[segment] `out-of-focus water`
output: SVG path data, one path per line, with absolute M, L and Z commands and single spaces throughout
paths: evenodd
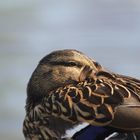
M 72 0 L 68 1 L 62 0 L 58 1 L 54 0 L 49 0 L 45 1 L 41 0 L 20 0 L 22 1 L 14 0 L 9 0 L 0 2 L 0 77 L 0 91 L 1 89 L 0 98 L 0 139 L 5 140 L 20 140 L 24 139 L 22 133 L 22 123 L 25 113 L 24 109 L 26 94 L 26 86 L 32 72 L 41 58 L 52 51 L 58 49 L 67 49 L 65 48 L 77 49 L 85 53 L 89 56 L 95 59 L 109 69 L 119 73 L 136 77 L 140 79 L 140 46 L 139 48 L 140 40 L 140 2 L 132 0 L 118 0 L 114 1 L 108 0 L 100 1 L 102 0 Z

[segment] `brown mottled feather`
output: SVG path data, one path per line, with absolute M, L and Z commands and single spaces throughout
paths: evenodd
M 124 100 L 133 96 L 136 96 L 139 100 L 139 95 L 136 94 L 139 89 L 138 85 L 140 84 L 138 82 L 136 85 L 136 81 L 131 80 L 134 82 L 131 82 L 128 87 L 127 84 L 130 80 L 126 77 L 121 79 L 121 77 L 115 77 L 117 76 L 106 72 L 99 72 L 101 73 L 96 73 L 96 75 L 91 76 L 82 81 L 75 84 L 66 85 L 65 87 L 61 87 L 54 91 L 51 91 L 51 93 L 43 98 L 42 103 L 35 107 L 33 111 L 35 115 L 33 115 L 31 111 L 29 119 L 33 121 L 33 122 L 37 120 L 37 118 L 40 120 L 44 120 L 44 118 L 50 116 L 54 116 L 62 119 L 73 124 L 75 124 L 79 122 L 87 122 L 90 124 L 98 126 L 103 126 L 111 123 L 114 118 L 115 110 L 118 106 L 123 104 Z M 84 74 L 85 72 L 85 68 L 84 70 Z M 135 86 L 132 85 L 135 84 Z
M 27 112 L 24 122 L 23 126 L 23 130 L 26 140 L 54 140 L 61 139 L 63 135 L 65 135 L 66 130 L 73 127 L 78 124 L 84 122 L 97 126 L 101 126 L 108 125 L 121 129 L 125 131 L 140 131 L 140 81 L 136 79 L 129 77 L 112 73 L 105 71 L 98 63 L 94 62 L 93 63 L 96 70 L 86 64 L 81 71 L 78 80 L 74 82 L 67 83 L 62 85 L 58 84 L 57 87 L 50 91 L 48 90 L 43 90 L 43 94 L 39 95 L 35 95 L 39 98 L 32 99 L 33 95 L 28 95 L 27 104 L 26 108 Z M 34 90 L 31 84 L 29 88 L 28 86 L 28 90 Z M 60 62 L 55 64 L 62 64 Z

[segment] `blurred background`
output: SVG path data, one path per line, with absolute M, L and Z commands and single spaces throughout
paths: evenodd
M 100 62 L 104 66 L 110 70 L 119 73 L 139 78 L 140 79 L 140 0 L 65 0 L 8 0 L 0 2 L 0 91 L 0 140 L 23 140 L 24 138 L 22 132 L 22 124 L 25 114 L 24 105 L 25 107 L 26 91 L 26 86 L 29 79 L 39 60 L 45 55 L 57 49 L 76 49 L 81 51 Z

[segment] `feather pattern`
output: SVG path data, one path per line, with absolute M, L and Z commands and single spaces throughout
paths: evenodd
M 26 115 L 23 124 L 23 132 L 26 140 L 46 140 L 73 139 L 71 138 L 63 138 L 63 137 L 68 129 L 71 129 L 75 126 L 85 122 L 91 125 L 96 126 L 110 126 L 123 132 L 132 132 L 136 133 L 140 131 L 140 80 L 133 78 L 109 72 L 103 69 L 101 65 L 94 61 L 92 61 L 79 52 L 73 51 L 59 51 L 51 54 L 47 56 L 41 60 L 39 65 L 33 74 L 29 82 L 27 92 L 28 94 L 26 106 Z M 79 57 L 83 61 L 79 62 Z
M 38 105 L 29 113 L 27 121 L 24 122 L 25 128 L 28 128 L 33 129 L 31 125 L 27 126 L 26 127 L 27 124 L 28 119 L 31 120 L 36 123 L 37 126 L 37 121 L 39 124 L 41 128 L 41 124 L 47 123 L 47 119 L 46 118 L 50 116 L 54 116 L 60 118 L 73 124 L 75 124 L 79 122 L 87 122 L 90 124 L 97 126 L 103 126 L 111 123 L 114 118 L 115 110 L 115 108 L 123 104 L 124 100 L 130 98 L 134 95 L 139 101 L 140 95 L 139 97 L 138 91 L 140 90 L 139 86 L 140 82 L 134 79 L 112 74 L 104 71 L 101 71 L 97 73 L 86 78 L 84 81 L 78 82 L 74 84 L 67 85 L 63 87 L 59 87 L 57 90 L 51 91 L 48 95 L 43 98 L 42 102 Z M 45 127 L 46 130 L 42 132 L 35 132 L 40 134 L 44 137 L 48 137 L 48 138 L 52 136 L 57 138 L 58 136 L 59 135 L 53 133 L 46 128 Z M 26 129 L 25 129 L 23 133 L 27 134 Z

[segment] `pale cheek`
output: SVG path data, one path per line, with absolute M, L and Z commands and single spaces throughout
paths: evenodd
M 68 69 L 67 70 L 67 76 L 70 77 L 72 78 L 70 79 L 77 80 L 78 80 L 80 75 L 81 70 L 76 68 L 70 68 Z

